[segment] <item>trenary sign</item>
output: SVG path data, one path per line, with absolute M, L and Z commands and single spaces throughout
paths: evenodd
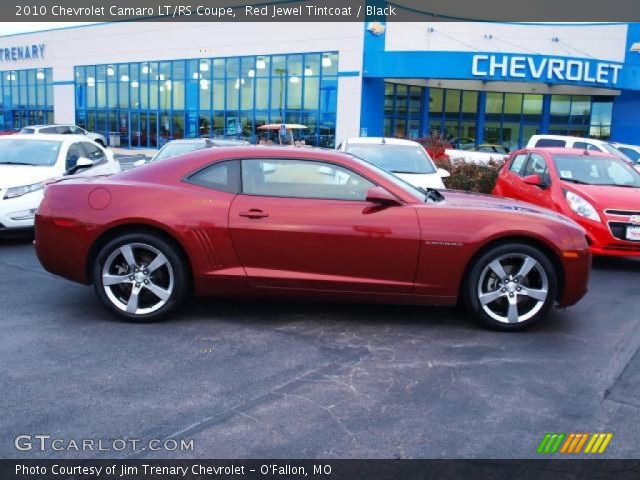
M 555 83 L 565 81 L 572 82 L 593 83 L 613 86 L 617 84 L 622 64 L 591 60 L 558 58 L 551 58 L 536 56 L 502 55 L 478 54 L 473 56 L 472 65 L 472 75 L 479 77 L 485 77 L 498 78 L 506 80 L 529 79 Z
M 4 47 L 0 46 L 0 62 L 15 62 L 25 60 L 37 59 L 44 58 L 46 44 L 32 44 L 30 45 L 8 47 Z

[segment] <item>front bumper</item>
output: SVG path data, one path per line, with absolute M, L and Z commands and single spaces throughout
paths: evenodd
M 630 241 L 625 238 L 625 234 L 627 226 L 638 226 L 630 222 L 630 215 L 612 215 L 602 212 L 598 212 L 600 216 L 604 219 L 603 222 L 595 222 L 583 219 L 575 218 L 587 231 L 586 235 L 590 250 L 593 255 L 606 256 L 617 256 L 640 257 L 640 241 Z
M 34 229 L 34 215 L 42 200 L 44 194 L 44 190 L 29 193 L 16 198 L 4 199 L 5 190 L 0 191 L 0 232 L 5 232 Z

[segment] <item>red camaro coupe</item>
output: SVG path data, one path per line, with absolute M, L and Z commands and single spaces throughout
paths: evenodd
M 586 230 L 591 252 L 596 255 L 640 256 L 640 174 L 626 162 L 610 154 L 592 151 L 554 148 L 544 149 L 522 149 L 511 154 L 500 173 L 493 194 L 525 201 L 557 211 L 581 224 Z
M 506 330 L 518 330 L 539 321 L 555 303 L 565 307 L 576 303 L 586 292 L 591 259 L 583 228 L 567 218 L 523 203 L 471 194 L 419 190 L 390 174 L 358 158 L 337 152 L 314 149 L 259 146 L 211 149 L 190 153 L 102 179 L 65 179 L 48 185 L 36 219 L 36 246 L 39 259 L 49 272 L 86 284 L 93 284 L 101 303 L 120 316 L 135 321 L 150 321 L 178 307 L 191 291 L 197 295 L 283 296 L 405 303 L 453 305 L 462 300 L 474 315 L 490 327 Z

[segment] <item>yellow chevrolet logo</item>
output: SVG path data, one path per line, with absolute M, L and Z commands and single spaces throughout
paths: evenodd
M 613 433 L 546 433 L 537 449 L 537 453 L 542 454 L 553 454 L 557 453 L 566 454 L 600 454 L 604 453 L 610 442 L 613 437 Z

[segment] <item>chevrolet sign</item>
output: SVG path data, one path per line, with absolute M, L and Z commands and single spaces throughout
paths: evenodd
M 44 58 L 45 44 L 34 44 L 30 45 L 9 47 L 0 47 L 0 62 L 11 62 Z
M 554 58 L 535 56 L 503 55 L 478 54 L 473 56 L 472 67 L 472 76 L 498 78 L 506 80 L 517 79 L 531 79 L 546 82 L 568 81 L 575 82 L 596 83 L 606 85 L 616 85 L 622 65 L 617 63 L 613 63 L 590 60 Z

